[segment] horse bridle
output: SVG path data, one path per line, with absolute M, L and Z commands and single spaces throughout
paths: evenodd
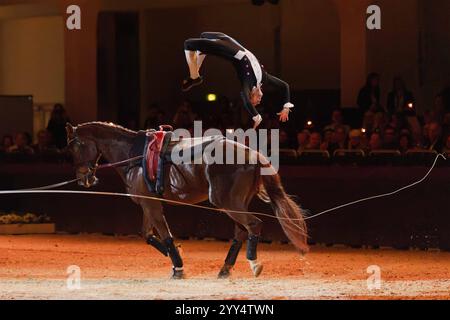
M 79 172 L 82 174 L 91 173 L 94 177 L 96 172 L 99 167 L 98 163 L 102 157 L 102 153 L 98 152 L 98 155 L 93 165 L 91 160 L 88 161 L 83 165 L 88 168 L 88 172 Z M 75 144 L 78 145 L 79 148 L 83 146 L 84 142 L 80 140 L 78 136 L 74 133 L 74 137 L 69 140 L 67 144 L 67 148 Z M 97 151 L 98 151 L 98 147 L 94 141 Z

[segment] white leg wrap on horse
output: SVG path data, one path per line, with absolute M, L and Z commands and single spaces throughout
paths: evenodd
M 194 51 L 185 50 L 185 53 L 186 59 L 189 69 L 191 79 L 195 79 L 199 78 L 199 67 L 197 63 L 197 53 L 198 52 Z
M 260 263 L 256 260 L 248 260 L 250 265 L 250 267 L 252 271 L 255 276 L 255 277 L 259 276 L 262 270 L 262 264 Z

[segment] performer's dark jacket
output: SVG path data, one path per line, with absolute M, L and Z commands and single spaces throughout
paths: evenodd
M 235 40 L 229 36 L 222 33 L 214 32 L 203 32 L 200 38 L 193 38 L 186 40 L 184 46 L 185 50 L 194 51 L 198 51 L 203 54 L 219 56 L 231 62 L 235 68 L 242 85 L 242 90 L 241 95 L 244 102 L 244 106 L 253 117 L 259 115 L 254 106 L 250 102 L 250 94 L 253 88 L 259 85 L 263 85 L 267 84 L 276 87 L 281 93 L 281 104 L 285 107 L 290 108 L 294 106 L 290 103 L 290 91 L 287 83 L 271 75 L 265 71 L 263 67 L 254 55 Z

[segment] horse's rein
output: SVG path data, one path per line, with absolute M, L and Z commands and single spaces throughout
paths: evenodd
M 139 156 L 133 157 L 131 158 L 116 162 L 112 163 L 108 163 L 100 165 L 96 165 L 95 170 L 101 169 L 117 167 L 120 167 L 135 161 L 144 159 L 143 158 L 143 154 Z M 100 154 L 98 159 L 97 162 L 98 162 L 102 155 Z

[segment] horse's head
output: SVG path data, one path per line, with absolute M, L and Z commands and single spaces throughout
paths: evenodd
M 77 133 L 77 128 L 68 123 L 66 126 L 67 136 L 68 141 L 67 146 L 73 156 L 73 160 L 76 171 L 76 177 L 79 179 L 78 184 L 87 188 L 95 185 L 98 183 L 98 179 L 95 175 L 99 160 L 101 156 L 101 153 L 98 148 L 96 142 L 92 139 L 82 136 Z

